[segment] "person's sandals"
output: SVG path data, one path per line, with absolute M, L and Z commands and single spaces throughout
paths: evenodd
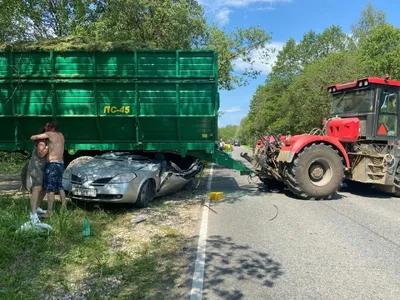
M 39 206 L 36 211 L 36 213 L 41 214 L 46 214 L 47 212 L 48 211 L 41 209 Z
M 43 219 L 48 218 L 48 214 L 47 210 L 44 210 L 39 207 L 38 207 L 37 211 L 36 211 L 38 215 L 39 219 Z
M 40 223 L 40 222 L 39 218 L 37 214 L 31 214 L 30 217 L 31 223 L 34 224 Z

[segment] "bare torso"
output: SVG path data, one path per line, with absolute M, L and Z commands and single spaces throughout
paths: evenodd
M 48 143 L 49 151 L 48 158 L 49 162 L 55 161 L 59 161 L 63 160 L 64 149 L 64 145 L 65 141 L 63 134 L 59 132 L 46 132 L 49 137 L 49 145 Z

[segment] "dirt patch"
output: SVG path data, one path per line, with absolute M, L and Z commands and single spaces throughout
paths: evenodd
M 20 196 L 24 194 L 24 192 L 22 192 L 22 185 L 21 183 L 20 174 L 0 174 L 0 194 L 5 195 Z

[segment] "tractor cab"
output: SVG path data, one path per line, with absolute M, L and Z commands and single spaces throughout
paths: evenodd
M 332 94 L 332 107 L 328 125 L 328 135 L 336 137 L 343 142 L 354 142 L 358 140 L 385 140 L 389 141 L 399 137 L 399 124 L 398 120 L 399 112 L 400 86 L 400 81 L 370 77 L 356 81 L 343 84 L 332 85 L 327 88 L 328 92 Z

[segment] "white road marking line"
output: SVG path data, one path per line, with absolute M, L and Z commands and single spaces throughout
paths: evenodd
M 195 264 L 195 268 L 192 281 L 192 287 L 191 291 L 190 300 L 201 300 L 202 298 L 204 278 L 206 250 L 207 231 L 208 225 L 208 216 L 209 210 L 206 206 L 209 206 L 209 198 L 208 195 L 205 201 L 205 205 L 203 208 L 201 224 L 198 245 L 197 252 L 197 256 Z M 207 190 L 210 191 L 212 182 L 213 170 L 213 163 L 211 166 L 207 184 Z

